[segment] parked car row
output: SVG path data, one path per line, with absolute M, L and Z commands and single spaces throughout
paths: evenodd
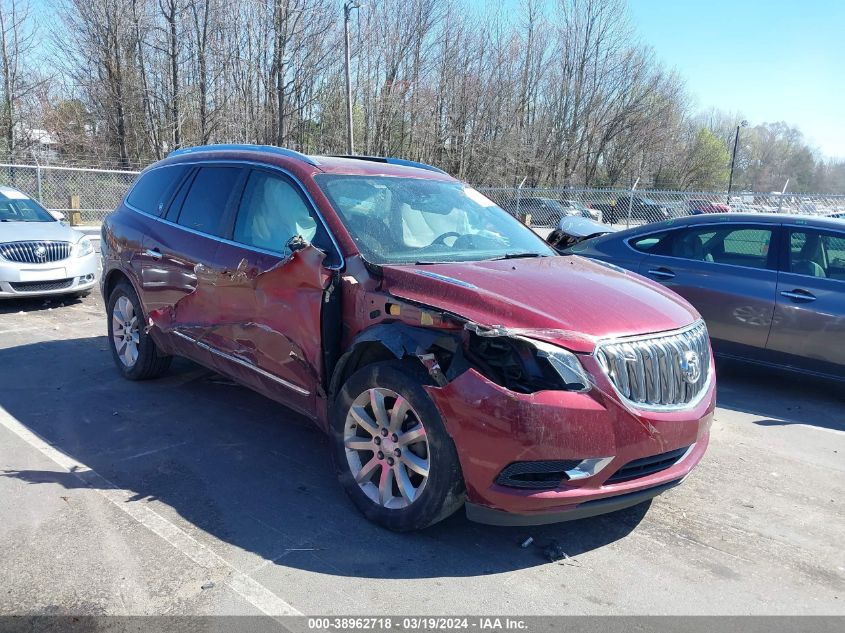
M 584 217 L 598 222 L 602 222 L 602 212 L 598 209 L 588 207 L 575 200 L 564 199 L 560 200 L 556 199 L 539 197 L 513 199 L 506 201 L 502 207 L 512 215 L 521 219 L 527 215 L 531 217 L 531 224 L 535 226 L 542 226 L 555 227 L 564 217 Z
M 109 338 L 116 366 L 126 378 L 140 380 L 163 374 L 174 355 L 191 358 L 304 414 L 330 436 L 338 479 L 362 514 L 395 531 L 423 528 L 464 507 L 470 519 L 497 524 L 538 524 L 590 516 L 636 504 L 680 483 L 699 461 L 707 448 L 714 407 L 715 378 L 706 326 L 692 306 L 673 292 L 614 266 L 580 257 L 562 257 L 533 231 L 478 192 L 428 165 L 381 158 L 308 156 L 279 148 L 248 146 L 211 146 L 178 151 L 144 171 L 121 205 L 104 221 L 102 294 L 106 302 Z

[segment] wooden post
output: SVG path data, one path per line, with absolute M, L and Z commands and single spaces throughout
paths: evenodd
M 522 223 L 530 227 L 531 223 L 532 217 L 530 213 L 520 213 L 520 217 L 519 219 L 523 222 Z
M 71 210 L 70 213 L 70 224 L 73 226 L 77 226 L 82 224 L 80 206 L 80 196 L 76 194 L 70 195 L 70 202 L 69 206 Z

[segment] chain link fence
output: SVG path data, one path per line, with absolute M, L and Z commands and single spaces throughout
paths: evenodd
M 734 192 L 729 196 L 724 192 L 707 192 L 578 188 L 488 188 L 478 189 L 507 211 L 538 230 L 554 228 L 564 216 L 581 216 L 619 227 L 648 223 L 676 217 L 720 212 L 777 213 L 812 215 L 828 215 L 845 214 L 845 195 Z M 120 203 L 139 172 L 118 170 L 0 163 L 0 185 L 7 185 L 20 190 L 39 201 L 50 210 L 59 211 L 83 224 L 97 224 Z
M 92 169 L 0 163 L 0 185 L 7 185 L 19 190 L 37 200 L 49 210 L 62 212 L 65 216 L 79 224 L 99 224 L 105 216 L 118 206 L 139 172 L 102 169 Z M 74 218 L 76 211 L 79 215 Z

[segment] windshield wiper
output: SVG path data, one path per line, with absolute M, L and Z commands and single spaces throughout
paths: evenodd
M 543 257 L 546 256 L 538 253 L 530 252 L 524 252 L 522 253 L 507 253 L 504 255 L 499 257 L 493 258 L 488 261 L 504 260 L 526 258 L 532 258 Z

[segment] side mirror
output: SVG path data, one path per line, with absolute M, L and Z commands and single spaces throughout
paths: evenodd
M 292 252 L 304 249 L 311 244 L 300 235 L 296 235 L 290 238 L 286 244 L 286 247 Z
M 61 212 L 52 210 L 48 210 L 48 211 L 54 219 L 61 222 L 66 221 L 66 216 L 62 213 Z

